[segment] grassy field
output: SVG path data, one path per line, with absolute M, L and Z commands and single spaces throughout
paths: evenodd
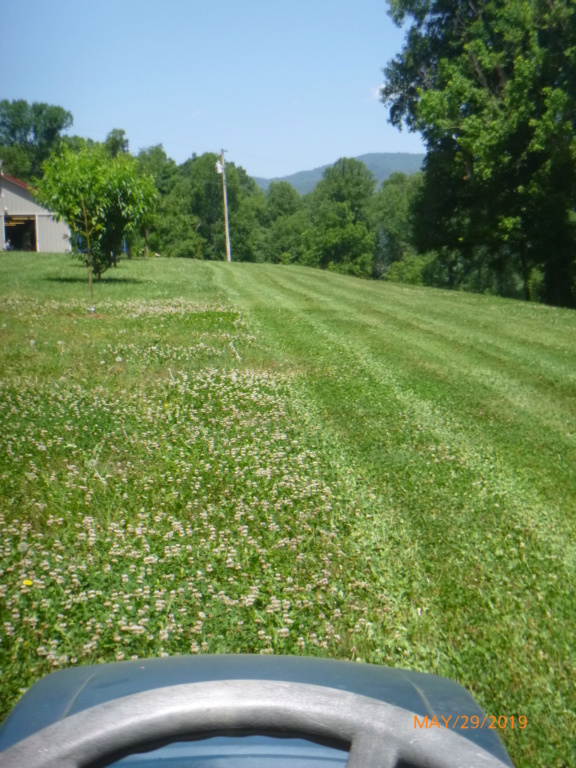
M 95 286 L 96 314 L 89 315 L 85 272 L 67 257 L 2 253 L 0 257 L 0 478 L 1 718 L 32 682 L 54 668 L 132 657 L 184 653 L 247 652 L 316 655 L 406 667 L 445 675 L 467 686 L 490 715 L 528 717 L 526 729 L 508 727 L 500 732 L 517 766 L 575 766 L 576 733 L 576 312 L 487 297 L 371 282 L 295 267 L 160 260 L 124 262 Z

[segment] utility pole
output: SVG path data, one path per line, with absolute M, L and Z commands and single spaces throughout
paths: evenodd
M 221 153 L 220 161 L 216 163 L 216 169 L 218 173 L 222 175 L 223 196 L 224 204 L 225 231 L 226 239 L 226 245 L 227 261 L 232 262 L 231 253 L 228 214 L 226 180 L 224 154 L 225 150 L 222 148 Z

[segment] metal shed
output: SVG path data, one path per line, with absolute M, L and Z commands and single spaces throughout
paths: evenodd
M 70 231 L 64 222 L 56 221 L 53 214 L 37 203 L 28 184 L 5 174 L 0 172 L 0 250 L 9 249 L 42 252 L 61 253 L 70 252 Z

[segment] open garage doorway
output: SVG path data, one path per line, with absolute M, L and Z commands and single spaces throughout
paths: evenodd
M 36 216 L 15 216 L 5 215 L 4 220 L 4 240 L 6 249 L 22 251 L 37 251 L 37 241 Z

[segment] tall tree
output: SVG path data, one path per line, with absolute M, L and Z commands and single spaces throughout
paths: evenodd
M 275 221 L 279 216 L 287 216 L 296 213 L 302 206 L 302 200 L 300 195 L 296 189 L 287 181 L 278 181 L 276 182 L 271 182 L 266 194 L 266 202 L 270 219 L 271 221 Z
M 286 181 L 278 181 L 270 184 L 266 194 L 266 206 L 267 216 L 263 247 L 264 260 L 274 263 L 281 263 L 288 264 L 300 261 L 303 254 L 303 235 L 310 223 L 307 209 L 302 198 L 296 189 Z
M 414 250 L 414 224 L 413 207 L 416 196 L 420 190 L 422 179 L 421 173 L 408 176 L 403 173 L 393 173 L 382 185 L 371 201 L 372 213 L 376 234 L 377 251 L 375 260 L 374 277 L 380 277 L 390 268 L 392 264 L 399 261 L 406 255 Z
M 333 270 L 346 274 L 366 277 L 370 276 L 374 250 L 374 234 L 363 221 L 356 221 L 349 202 L 339 202 L 329 199 L 325 199 L 315 206 L 311 214 L 312 226 L 304 232 L 304 252 L 301 259 L 302 264 Z
M 342 158 L 324 171 L 323 177 L 307 200 L 310 210 L 311 227 L 304 234 L 304 252 L 301 259 L 303 263 L 357 275 L 369 276 L 371 272 L 375 242 L 370 219 L 370 203 L 376 182 L 373 176 L 363 163 L 355 159 Z
M 43 162 L 58 145 L 63 131 L 72 126 L 73 121 L 72 114 L 61 107 L 40 103 L 29 104 L 23 100 L 8 101 L 3 99 L 0 103 L 0 158 L 3 162 L 5 171 L 25 181 L 30 181 L 35 177 L 41 175 Z
M 162 249 L 160 242 L 160 232 L 173 227 L 175 222 L 168 220 L 169 214 L 162 202 L 175 184 L 178 174 L 177 166 L 174 160 L 168 158 L 161 144 L 139 150 L 137 159 L 140 170 L 143 175 L 152 177 L 159 195 L 158 204 L 152 209 L 144 224 L 144 254 L 147 258 L 151 246 L 157 251 Z M 138 238 L 135 238 L 135 245 L 138 245 Z
M 245 192 L 241 194 L 237 208 L 230 215 L 230 233 L 232 256 L 235 261 L 242 261 L 259 262 L 264 260 L 264 229 L 267 219 L 266 201 L 263 192 L 255 186 L 249 193 Z
M 551 304 L 576 306 L 575 226 L 572 214 L 576 201 L 576 4 L 569 0 L 390 0 L 391 16 L 400 26 L 410 22 L 403 51 L 386 66 L 382 99 L 390 108 L 391 123 L 421 132 L 428 147 L 422 203 L 433 204 L 433 220 L 421 242 L 421 247 L 441 246 L 465 260 L 475 259 L 480 250 L 494 260 L 511 259 L 517 261 L 528 295 L 531 269 L 538 267 L 544 274 L 544 298 Z
M 366 221 L 368 217 L 369 202 L 374 192 L 376 184 L 374 176 L 362 162 L 352 158 L 341 158 L 335 164 L 324 171 L 322 180 L 318 183 L 313 193 L 313 197 L 318 201 L 328 199 L 336 203 L 347 203 L 352 214 L 354 222 Z
M 269 223 L 264 235 L 265 239 L 263 246 L 264 260 L 274 263 L 290 264 L 295 263 L 302 263 L 304 258 L 306 233 L 311 229 L 312 225 L 309 211 L 306 206 L 302 206 L 292 214 L 278 216 Z
M 141 169 L 144 174 L 152 176 L 158 191 L 161 195 L 167 194 L 173 186 L 177 176 L 178 170 L 176 162 L 167 156 L 162 144 L 140 149 L 137 158 Z
M 122 129 L 113 129 L 108 134 L 104 143 L 106 151 L 110 157 L 115 157 L 119 154 L 127 154 L 129 151 L 129 141 L 124 130 Z

